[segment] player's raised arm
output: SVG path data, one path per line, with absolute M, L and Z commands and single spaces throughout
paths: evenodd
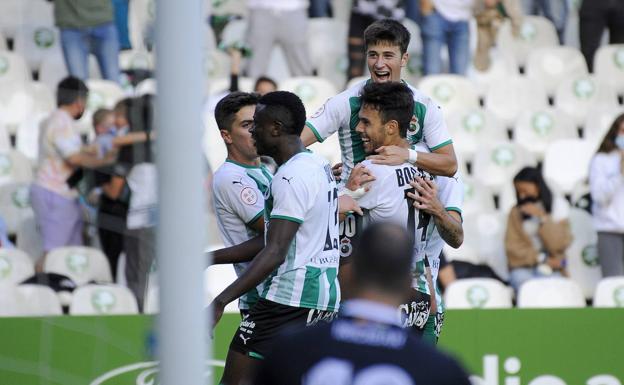
M 237 245 L 213 251 L 212 252 L 212 265 L 222 264 L 238 263 L 251 261 L 264 247 L 264 235 L 261 234 L 257 236 Z

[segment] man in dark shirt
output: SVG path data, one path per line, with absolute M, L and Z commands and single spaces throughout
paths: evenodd
M 439 385 L 470 385 L 467 375 L 456 362 L 419 339 L 408 330 L 401 327 L 396 309 L 410 290 L 413 241 L 401 226 L 385 223 L 376 223 L 366 229 L 354 251 L 352 276 L 346 279 L 352 280 L 355 298 L 344 304 L 339 318 L 331 324 L 324 325 L 287 335 L 276 341 L 273 350 L 260 367 L 255 380 L 255 385 L 304 384 L 309 385 L 383 383 L 401 385 L 416 384 Z

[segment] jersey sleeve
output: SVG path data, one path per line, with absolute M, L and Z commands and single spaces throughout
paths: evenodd
M 445 122 L 441 108 L 429 98 L 426 103 L 426 111 L 423 124 L 424 140 L 427 145 L 432 152 L 447 145 L 452 144 L 452 140 Z
M 271 186 L 271 193 L 273 197 L 273 206 L 270 216 L 271 219 L 282 219 L 292 221 L 300 224 L 304 221 L 306 214 L 311 208 L 314 203 L 316 198 L 314 188 L 319 185 L 314 181 L 305 181 L 303 173 L 295 174 L 286 173 L 277 175 L 272 181 Z
M 349 116 L 350 116 L 348 102 L 343 94 L 339 94 L 329 99 L 306 121 L 306 125 L 310 128 L 319 142 L 323 142 L 328 137 L 337 131 L 340 126 L 344 125 Z
M 251 224 L 261 217 L 264 211 L 264 203 L 263 196 L 253 184 L 243 179 L 231 177 L 233 178 L 220 180 L 215 186 L 215 196 L 218 195 L 220 204 L 228 204 L 229 210 L 237 216 L 247 225 Z
M 438 198 L 447 211 L 455 211 L 462 215 L 462 211 L 464 192 L 464 186 L 460 175 L 458 173 L 453 177 L 437 177 L 436 182 L 438 186 Z

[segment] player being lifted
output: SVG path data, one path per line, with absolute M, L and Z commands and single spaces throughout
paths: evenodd
M 219 231 L 226 247 L 230 247 L 244 242 L 264 232 L 264 193 L 268 190 L 272 177 L 268 169 L 261 164 L 249 130 L 253 124 L 253 117 L 259 97 L 254 94 L 239 92 L 233 92 L 221 99 L 216 106 L 215 111 L 216 121 L 227 150 L 227 157 L 225 163 L 215 171 L 213 182 L 213 202 Z M 258 291 L 253 288 L 239 298 L 239 308 L 243 317 L 258 300 Z M 240 276 L 246 268 L 248 262 L 234 264 L 235 273 Z
M 415 264 L 413 273 L 414 281 L 412 296 L 407 303 L 401 306 L 404 318 L 404 325 L 411 327 L 435 342 L 436 318 L 435 311 L 428 323 L 431 308 L 437 310 L 436 302 L 431 303 L 431 293 L 436 292 L 429 264 L 435 264 L 440 254 L 425 257 L 425 253 L 433 250 L 427 246 L 435 229 L 451 247 L 459 247 L 464 239 L 461 218 L 458 212 L 463 192 L 456 178 L 436 177 L 408 162 L 395 166 L 373 164 L 370 160 L 365 160 L 358 168 L 367 167 L 375 178 L 367 187 L 368 191 L 357 200 L 364 213 L 362 227 L 374 222 L 391 221 L 405 226 L 414 237 L 414 248 Z M 362 106 L 358 113 L 359 122 L 356 129 L 360 136 L 366 153 L 371 153 L 381 146 L 396 146 L 400 148 L 416 148 L 409 143 L 407 136 L 414 102 L 410 88 L 402 82 L 388 82 L 381 84 L 372 83 L 365 86 L 361 95 Z M 354 191 L 361 187 L 354 172 L 345 187 Z M 348 249 L 349 238 L 341 239 L 341 246 Z M 348 267 L 344 266 L 340 274 L 348 274 Z
M 390 19 L 383 19 L 373 23 L 365 30 L 364 35 L 367 63 L 371 78 L 356 85 L 331 98 L 307 120 L 302 135 L 303 142 L 307 146 L 317 141 L 321 142 L 338 130 L 342 155 L 342 180 L 346 181 L 354 166 L 365 159 L 366 155 L 361 138 L 355 129 L 359 121 L 358 115 L 361 105 L 360 93 L 367 83 L 401 82 L 401 69 L 407 65 L 409 55 L 406 51 L 410 40 L 410 32 L 400 23 Z M 440 108 L 431 99 L 415 88 L 411 87 L 414 103 L 406 138 L 411 145 L 423 141 L 430 151 L 422 152 L 397 146 L 381 146 L 373 149 L 370 158 L 374 163 L 385 164 L 400 164 L 408 162 L 435 175 L 453 176 L 457 169 L 457 163 L 451 139 L 446 127 Z
M 312 325 L 320 320 L 331 321 L 339 307 L 340 290 L 337 278 L 339 258 L 338 243 L 338 192 L 330 166 L 326 160 L 307 151 L 299 138 L 306 116 L 303 104 L 297 96 L 288 92 L 279 91 L 264 95 L 257 103 L 251 132 L 258 154 L 271 156 L 280 165 L 265 195 L 265 242 L 259 237 L 230 248 L 213 252 L 214 263 L 251 262 L 241 276 L 214 299 L 213 304 L 216 325 L 222 315 L 225 305 L 257 287 L 260 298 L 241 323 L 233 338 L 227 357 L 222 384 L 237 384 L 246 379 L 258 360 L 265 355 L 276 335 L 287 327 Z

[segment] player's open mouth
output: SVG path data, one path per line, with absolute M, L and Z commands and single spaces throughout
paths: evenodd
M 374 71 L 375 75 L 378 80 L 389 80 L 390 76 L 390 72 L 388 71 Z

